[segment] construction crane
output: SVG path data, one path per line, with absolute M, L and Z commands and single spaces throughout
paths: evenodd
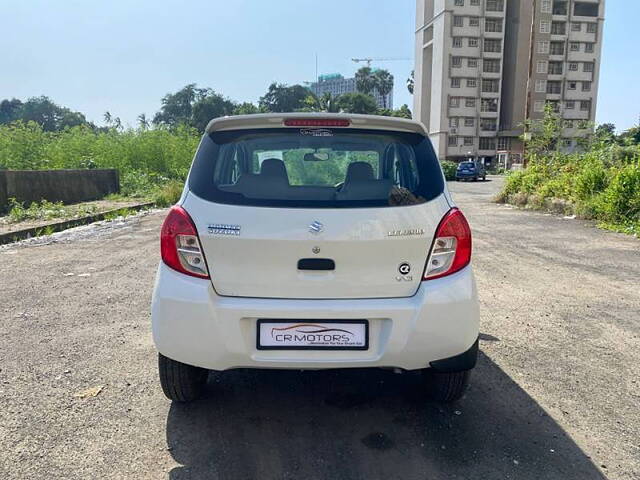
M 352 58 L 352 61 L 356 63 L 361 63 L 363 62 L 367 64 L 367 67 L 371 67 L 371 63 L 375 61 L 408 61 L 412 58 L 404 57 L 379 58 L 375 58 L 371 57 L 369 58 Z

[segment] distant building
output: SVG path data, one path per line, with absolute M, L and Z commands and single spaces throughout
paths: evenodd
M 549 104 L 563 119 L 562 145 L 568 152 L 576 148 L 578 139 L 591 131 L 590 123 L 595 120 L 597 95 L 600 69 L 605 0 L 417 0 L 416 54 L 414 116 L 425 124 L 441 159 L 459 160 L 471 157 L 480 157 L 490 161 L 496 159 L 504 166 L 522 162 L 523 146 L 520 138 L 524 121 L 543 119 L 545 106 Z
M 347 93 L 357 93 L 356 78 L 347 78 L 337 73 L 332 74 L 320 75 L 317 82 L 312 83 L 309 88 L 317 97 L 329 92 L 332 96 L 338 96 Z M 372 94 L 380 108 L 384 108 L 393 109 L 393 88 L 390 93 L 386 96 L 386 104 L 382 94 L 381 96 L 376 89 Z

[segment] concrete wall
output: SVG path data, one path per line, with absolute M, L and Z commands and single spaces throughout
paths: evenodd
M 6 210 L 9 198 L 14 198 L 18 201 L 27 204 L 45 199 L 54 202 L 60 201 L 67 204 L 99 199 L 111 193 L 119 193 L 119 178 L 117 170 L 113 169 L 103 170 L 0 170 L 0 210 Z

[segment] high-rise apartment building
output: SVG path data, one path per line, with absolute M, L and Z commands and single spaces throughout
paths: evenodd
M 319 75 L 318 81 L 311 84 L 310 88 L 313 93 L 319 96 L 329 92 L 333 96 L 338 96 L 347 93 L 357 93 L 356 78 L 346 78 L 340 74 L 334 73 L 334 74 Z M 383 97 L 375 88 L 372 94 L 379 108 L 384 108 L 393 109 L 393 87 L 391 92 Z
M 507 165 L 521 162 L 523 147 L 520 139 L 526 119 L 535 120 L 543 117 L 545 105 L 549 104 L 563 117 L 563 147 L 570 150 L 576 147 L 576 138 L 587 134 L 595 117 L 604 17 L 604 0 L 417 0 L 416 59 L 414 106 L 414 117 L 425 124 L 440 158 L 456 160 L 477 157 Z

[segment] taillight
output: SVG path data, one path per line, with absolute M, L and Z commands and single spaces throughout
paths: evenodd
M 452 208 L 444 217 L 439 224 L 425 270 L 423 280 L 430 280 L 452 274 L 459 271 L 468 265 L 471 259 L 472 245 L 471 233 L 468 222 L 460 210 L 456 208 Z
M 173 269 L 184 274 L 202 278 L 210 278 L 203 252 L 194 223 L 187 212 L 181 206 L 174 206 L 170 210 L 162 226 L 161 233 L 161 256 L 164 263 Z

